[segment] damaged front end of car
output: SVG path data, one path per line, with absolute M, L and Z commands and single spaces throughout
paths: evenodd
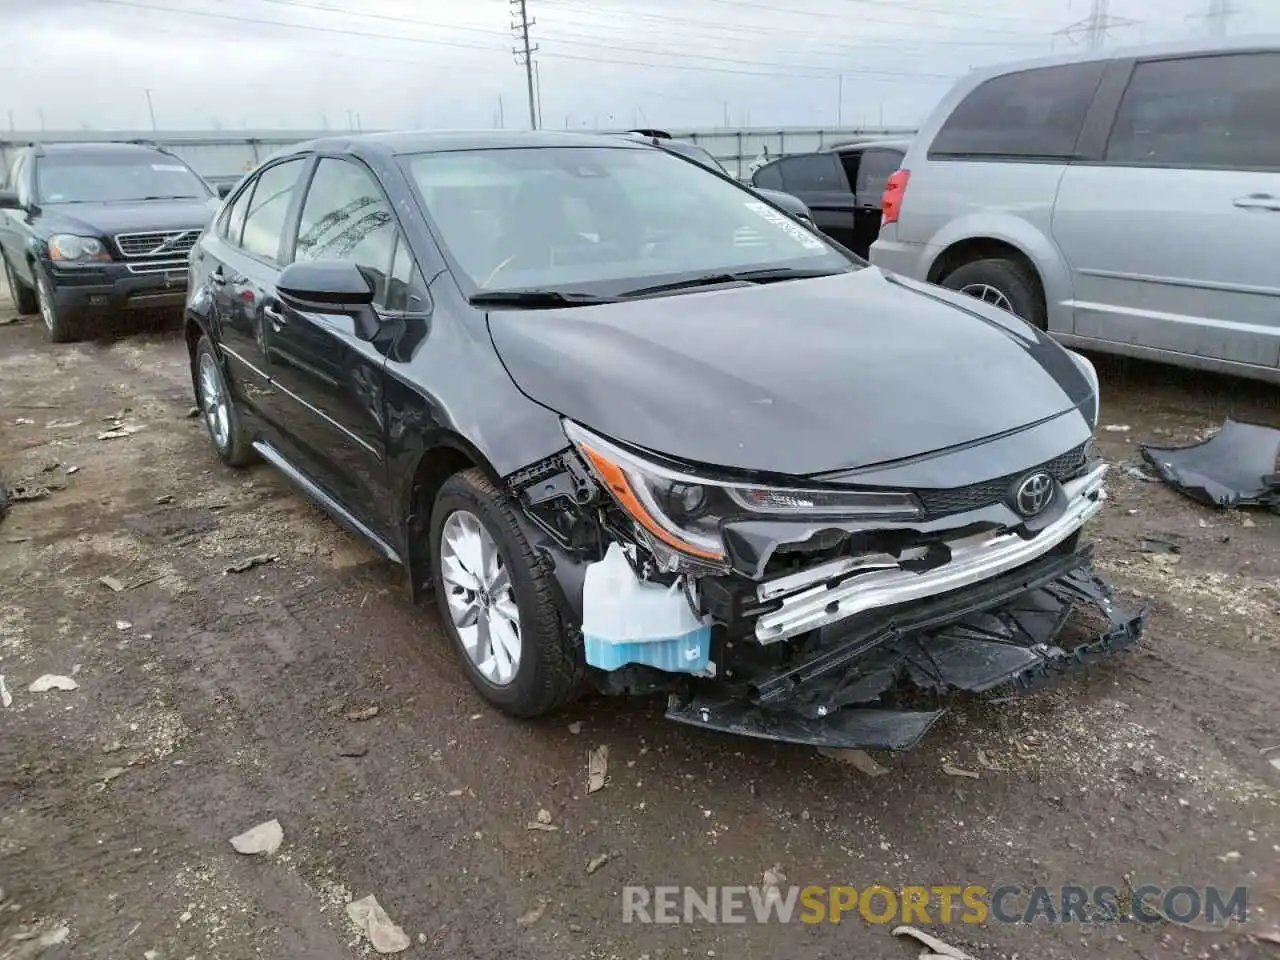
M 1057 675 L 1131 647 L 1142 635 L 1146 610 L 1125 610 L 1092 570 L 1092 548 L 1081 545 L 1080 529 L 1103 507 L 1105 465 L 1089 460 L 1085 445 L 1013 475 L 958 489 L 889 489 L 833 483 L 761 482 L 755 476 L 703 476 L 701 471 L 623 446 L 566 419 L 567 450 L 506 479 L 526 515 L 542 532 L 541 550 L 565 593 L 567 620 L 581 626 L 584 655 L 597 688 L 613 694 L 668 693 L 668 719 L 754 737 L 835 747 L 909 749 L 960 695 L 1012 696 L 1038 689 Z

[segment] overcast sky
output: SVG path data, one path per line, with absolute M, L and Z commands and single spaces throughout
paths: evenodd
M 0 127 L 24 130 L 149 129 L 148 88 L 159 129 L 345 128 L 357 115 L 363 128 L 528 126 L 525 70 L 512 57 L 510 0 L 0 0 Z M 1089 15 L 1087 0 L 633 0 L 528 0 L 545 128 L 789 126 L 914 124 L 956 77 L 974 66 L 1068 49 L 1073 40 L 1056 32 Z M 1210 0 L 1110 0 L 1111 17 L 1124 22 L 1110 31 L 1116 44 L 1190 37 L 1207 31 L 1201 18 Z M 1273 0 L 1231 0 L 1230 33 L 1280 32 L 1280 4 Z

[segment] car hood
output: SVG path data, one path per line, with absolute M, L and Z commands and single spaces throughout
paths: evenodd
M 495 310 L 487 318 L 495 348 L 517 386 L 534 401 L 613 439 L 688 462 L 763 473 L 807 475 L 883 464 L 998 437 L 1069 411 L 1092 396 L 1092 384 L 1068 352 L 1027 324 L 975 300 L 962 307 L 924 285 L 909 285 L 872 267 L 831 277 L 718 289 L 604 305 L 541 311 Z
M 42 204 L 43 223 L 49 231 L 104 236 L 126 233 L 197 229 L 202 229 L 216 211 L 218 202 L 215 198 L 198 200 L 176 200 L 98 203 Z

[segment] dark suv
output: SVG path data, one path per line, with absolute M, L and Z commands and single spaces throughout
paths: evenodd
M 91 328 L 93 321 L 121 311 L 182 307 L 187 286 L 187 255 L 218 204 L 216 194 L 182 159 L 156 145 L 137 143 L 59 143 L 18 149 L 0 194 L 0 253 L 7 281 L 21 313 L 40 313 L 53 341 L 68 341 Z
M 960 294 L 882 274 L 731 180 L 645 143 L 595 135 L 496 132 L 380 135 L 320 140 L 282 151 L 245 179 L 194 248 L 186 330 L 196 395 L 215 450 L 231 466 L 261 457 L 407 573 L 416 595 L 434 594 L 444 627 L 475 687 L 502 711 L 529 717 L 563 705 L 588 683 L 607 693 L 672 692 L 672 719 L 778 739 L 852 746 L 906 747 L 929 727 L 955 692 L 1024 689 L 1135 642 L 1142 616 L 1122 614 L 1091 570 L 1080 527 L 1102 507 L 1104 470 L 1086 451 L 1099 413 L 1094 369 L 1009 313 Z M 1097 619 L 1076 624 L 1077 605 Z

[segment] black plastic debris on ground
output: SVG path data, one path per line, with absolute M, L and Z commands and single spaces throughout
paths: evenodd
M 1191 498 L 1207 505 L 1220 507 L 1263 506 L 1280 513 L 1280 474 L 1277 459 L 1280 455 L 1280 430 L 1260 425 L 1238 422 L 1227 418 L 1220 431 L 1207 441 L 1183 448 L 1159 448 L 1145 445 L 1141 447 L 1142 456 L 1155 469 L 1161 480 Z
M 977 695 L 990 700 L 1003 700 L 1037 691 L 1067 672 L 1082 668 L 1137 645 L 1146 624 L 1146 609 L 1129 609 L 1114 600 L 1109 586 L 1093 574 L 1089 550 L 1074 555 L 1042 559 L 1025 570 L 933 602 L 914 605 L 916 610 L 799 654 L 793 663 L 759 673 L 744 687 L 725 684 L 687 699 L 673 696 L 665 716 L 671 720 L 740 735 L 821 746 L 903 750 L 914 746 L 959 695 Z

